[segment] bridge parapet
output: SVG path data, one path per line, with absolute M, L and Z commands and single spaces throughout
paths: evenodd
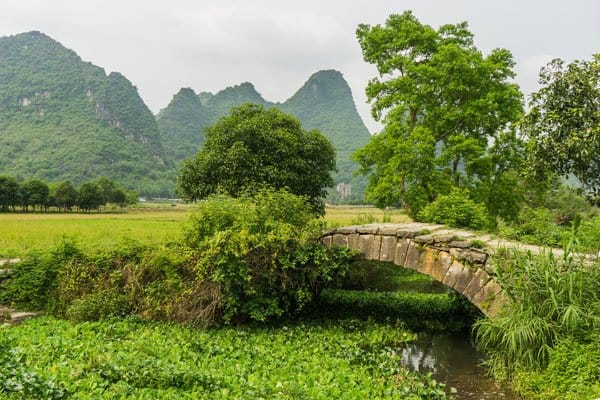
M 427 275 L 464 295 L 488 317 L 495 317 L 507 300 L 506 296 L 496 279 L 493 267 L 488 261 L 495 248 L 501 247 L 501 243 L 489 243 L 497 239 L 479 235 L 474 232 L 448 228 L 442 225 L 437 225 L 418 223 L 398 224 L 384 223 L 358 226 L 350 226 L 338 228 L 326 233 L 323 237 L 323 242 L 328 246 L 339 246 L 357 250 L 364 259 L 389 262 Z

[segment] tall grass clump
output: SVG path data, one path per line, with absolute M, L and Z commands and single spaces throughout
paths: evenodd
M 568 337 L 583 341 L 587 340 L 587 336 L 600 328 L 600 263 L 591 264 L 585 262 L 573 252 L 571 242 L 566 248 L 563 256 L 557 257 L 550 251 L 536 256 L 528 252 L 524 254 L 516 250 L 508 251 L 498 255 L 496 261 L 499 282 L 508 296 L 509 300 L 501 315 L 493 319 L 484 319 L 477 322 L 474 327 L 477 343 L 487 356 L 487 364 L 496 376 L 507 377 L 517 370 L 539 370 L 547 366 L 554 345 L 563 338 Z

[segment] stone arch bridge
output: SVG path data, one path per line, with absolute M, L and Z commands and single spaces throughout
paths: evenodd
M 495 317 L 508 298 L 496 279 L 494 268 L 489 261 L 492 254 L 499 248 L 516 248 L 537 253 L 542 251 L 542 247 L 525 245 L 501 240 L 489 235 L 483 235 L 468 231 L 448 228 L 444 226 L 419 223 L 409 223 L 401 224 L 384 223 L 342 227 L 325 233 L 323 240 L 327 246 L 342 246 L 359 251 L 363 259 L 389 262 L 427 275 L 462 294 L 488 317 Z

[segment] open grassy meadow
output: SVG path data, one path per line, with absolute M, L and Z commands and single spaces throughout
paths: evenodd
M 120 212 L 104 213 L 12 213 L 0 214 L 0 257 L 19 257 L 31 250 L 51 248 L 64 237 L 73 238 L 83 250 L 91 250 L 99 248 L 110 248 L 123 239 L 131 239 L 146 243 L 156 243 L 170 240 L 178 236 L 181 232 L 182 223 L 186 221 L 190 212 L 194 210 L 196 206 L 183 204 L 171 205 L 146 204 L 142 207 L 137 207 Z M 403 222 L 409 219 L 401 210 L 385 211 L 372 207 L 338 206 L 327 207 L 325 219 L 330 227 L 376 222 Z

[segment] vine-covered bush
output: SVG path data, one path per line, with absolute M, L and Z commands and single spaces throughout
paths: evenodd
M 343 276 L 346 270 L 349 251 L 327 249 L 319 240 L 324 227 L 320 221 L 315 220 L 308 202 L 302 198 L 283 191 L 263 190 L 253 197 L 232 198 L 223 196 L 216 196 L 202 202 L 197 213 L 193 216 L 186 233 L 186 242 L 196 253 L 195 271 L 201 280 L 218 286 L 220 294 L 220 303 L 217 308 L 225 322 L 249 319 L 260 321 L 301 310 L 325 285 Z

